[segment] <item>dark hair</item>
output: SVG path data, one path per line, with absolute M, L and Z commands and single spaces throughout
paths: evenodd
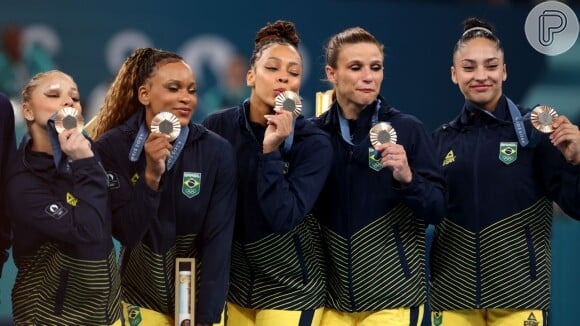
M 336 68 L 338 57 L 343 46 L 348 44 L 369 43 L 377 45 L 384 57 L 384 45 L 378 42 L 374 36 L 371 33 L 360 27 L 352 27 L 332 36 L 328 42 L 325 52 L 326 52 L 326 64 L 334 68 Z
M 493 26 L 489 23 L 483 21 L 473 17 L 466 19 L 463 23 L 463 33 L 457 42 L 454 48 L 453 53 L 454 54 L 467 42 L 475 38 L 485 38 L 495 43 L 497 49 L 503 52 L 503 48 L 499 39 L 495 34 L 495 30 Z
M 155 74 L 156 70 L 161 64 L 174 62 L 183 61 L 182 57 L 175 53 L 153 48 L 138 48 L 125 60 L 107 93 L 103 105 L 99 111 L 93 137 L 96 139 L 106 131 L 117 126 L 139 110 L 142 106 L 138 98 L 138 89 L 151 77 Z
M 282 20 L 279 20 L 273 23 L 269 23 L 258 31 L 255 38 L 255 46 L 250 61 L 250 66 L 253 67 L 255 63 L 259 58 L 264 50 L 274 44 L 287 44 L 293 46 L 297 51 L 300 40 L 297 34 L 294 23 Z

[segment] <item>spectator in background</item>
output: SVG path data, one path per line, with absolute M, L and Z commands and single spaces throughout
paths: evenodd
M 200 108 L 195 115 L 195 120 L 201 121 L 209 114 L 214 111 L 239 105 L 244 100 L 250 96 L 251 90 L 246 84 L 246 74 L 248 67 L 246 58 L 241 55 L 233 55 L 230 59 L 222 77 L 216 86 L 208 90 L 202 98 Z
M 16 24 L 10 24 L 5 26 L 1 33 L 1 42 L 2 48 L 0 52 L 0 91 L 6 94 L 9 98 L 14 99 L 18 98 L 20 92 L 31 77 L 41 72 L 53 69 L 54 65 L 51 56 L 40 46 L 35 44 L 31 47 L 25 48 L 22 27 Z

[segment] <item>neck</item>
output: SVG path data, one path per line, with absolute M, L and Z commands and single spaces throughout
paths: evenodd
M 36 152 L 41 152 L 46 153 L 52 155 L 53 153 L 51 144 L 49 139 L 48 132 L 42 127 L 36 125 L 32 125 L 29 130 L 31 138 L 31 149 Z
M 257 100 L 252 100 L 251 97 L 249 108 L 249 117 L 248 117 L 251 122 L 257 123 L 261 125 L 267 125 L 267 120 L 263 116 L 269 114 L 274 114 L 273 109 L 266 104 L 261 102 Z
M 360 107 L 351 103 L 350 103 L 346 105 L 342 105 L 338 100 L 339 105 L 339 109 L 340 109 L 345 119 L 350 120 L 357 120 L 364 109 L 366 107 Z

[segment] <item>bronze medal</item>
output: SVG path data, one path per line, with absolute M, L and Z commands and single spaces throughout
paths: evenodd
M 74 129 L 76 128 L 80 132 L 82 132 L 84 125 L 84 119 L 82 115 L 79 111 L 74 108 L 70 107 L 66 107 L 58 111 L 54 121 L 56 132 L 60 133 L 66 130 Z
M 382 144 L 389 143 L 387 142 L 396 143 L 397 141 L 397 134 L 395 130 L 390 123 L 386 122 L 379 122 L 370 129 L 369 134 L 370 141 L 373 147 Z
M 180 133 L 181 129 L 180 122 L 176 116 L 170 112 L 162 111 L 155 115 L 151 123 L 151 132 L 157 132 L 162 133 L 168 136 L 169 140 L 172 141 L 176 139 Z
M 302 106 L 300 97 L 295 92 L 289 91 L 284 91 L 276 96 L 275 103 L 275 107 L 280 107 L 285 110 L 293 113 L 294 118 L 298 117 L 302 111 Z
M 534 108 L 531 113 L 530 120 L 533 126 L 539 131 L 543 133 L 550 133 L 554 131 L 552 124 L 554 119 L 559 115 L 557 113 L 551 106 L 541 105 Z

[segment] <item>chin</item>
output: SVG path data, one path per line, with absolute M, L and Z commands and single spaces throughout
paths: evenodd
M 183 127 L 189 124 L 190 120 L 191 120 L 191 116 L 187 117 L 189 118 L 184 118 L 182 117 L 178 118 L 180 122 L 180 125 Z

